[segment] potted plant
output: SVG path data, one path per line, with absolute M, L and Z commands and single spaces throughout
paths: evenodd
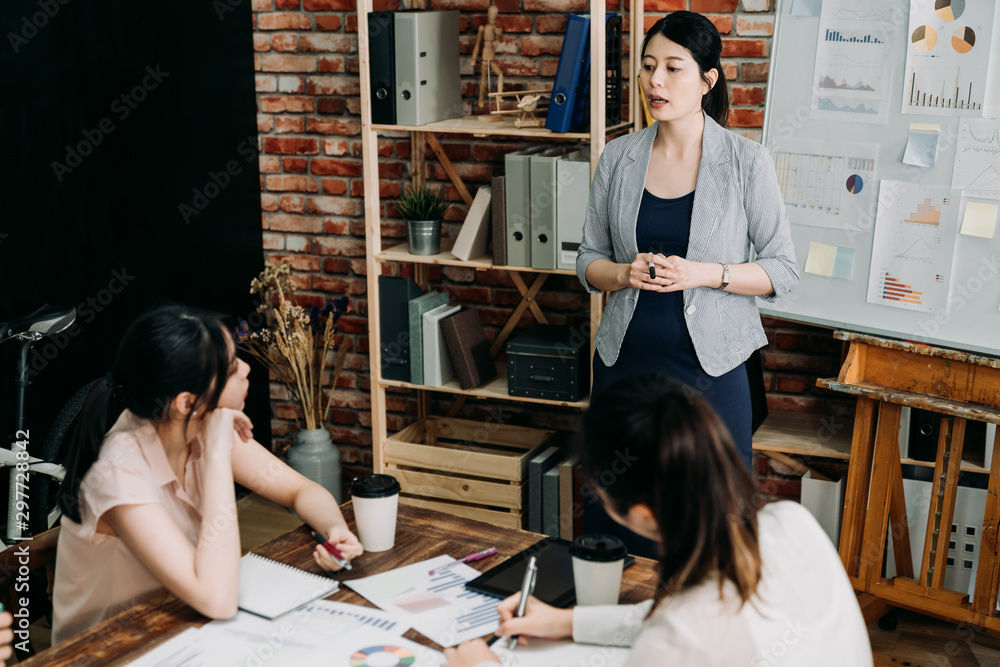
M 251 283 L 251 292 L 261 300 L 251 322 L 243 321 L 234 331 L 237 344 L 257 359 L 283 384 L 301 409 L 304 425 L 296 434 L 295 443 L 286 454 L 289 465 L 326 488 L 340 501 L 340 454 L 329 433 L 323 426 L 332 404 L 334 391 L 346 357 L 350 341 L 344 336 L 338 346 L 335 342 L 338 321 L 348 308 L 347 296 L 333 299 L 323 308 L 315 306 L 308 310 L 297 303 L 288 263 L 284 260 L 280 266 L 269 264 Z M 324 388 L 329 391 L 324 402 Z
M 408 187 L 396 204 L 402 216 L 407 220 L 409 252 L 415 255 L 432 255 L 440 253 L 440 248 L 443 214 L 451 205 L 447 200 L 442 189 L 432 189 L 428 186 Z

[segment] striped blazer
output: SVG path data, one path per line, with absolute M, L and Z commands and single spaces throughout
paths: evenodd
M 756 253 L 755 261 L 768 275 L 775 291 L 764 299 L 774 300 L 797 285 L 799 275 L 783 200 L 769 153 L 763 146 L 726 130 L 706 115 L 687 254 L 689 261 L 741 264 L 750 261 L 752 245 Z M 594 260 L 602 258 L 621 263 L 631 263 L 637 254 L 636 223 L 657 125 L 612 141 L 601 155 L 594 178 L 575 270 L 588 292 L 599 292 L 586 281 L 586 269 Z M 700 365 L 710 376 L 719 376 L 744 362 L 754 350 L 767 344 L 754 297 L 737 295 L 704 286 L 683 291 L 684 315 Z M 596 335 L 595 347 L 606 365 L 615 364 L 640 291 L 628 286 L 611 293 Z

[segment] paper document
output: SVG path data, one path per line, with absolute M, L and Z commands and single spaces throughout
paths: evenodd
M 530 638 L 527 645 L 518 645 L 514 651 L 509 651 L 502 647 L 503 641 L 496 642 L 492 647 L 493 652 L 499 657 L 504 667 L 574 667 L 594 665 L 600 665 L 604 667 L 619 667 L 625 664 L 631 650 L 626 648 L 579 644 L 566 640 L 555 641 Z
M 344 581 L 343 583 L 382 609 L 404 617 L 413 628 L 441 646 L 450 647 L 465 641 L 490 634 L 498 627 L 499 616 L 496 609 L 500 599 L 465 590 L 465 583 L 479 576 L 480 572 L 464 564 L 459 563 L 433 576 L 427 573 L 455 560 L 448 555 L 434 558 L 366 578 Z

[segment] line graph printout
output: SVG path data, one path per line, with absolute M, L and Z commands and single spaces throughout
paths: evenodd
M 867 301 L 876 304 L 924 312 L 947 312 L 959 207 L 959 199 L 953 197 L 955 191 L 945 186 L 932 186 L 883 180 L 876 218 Z
M 899 35 L 898 22 L 892 20 L 893 9 L 898 3 L 891 0 L 878 0 L 862 3 L 850 0 L 825 0 L 822 6 L 812 91 L 810 118 L 874 124 L 886 124 L 892 77 L 893 50 Z
M 771 147 L 779 185 L 790 221 L 799 224 L 842 229 L 856 223 L 860 215 L 870 220 L 873 215 L 876 195 L 875 174 L 878 147 L 875 143 L 868 144 L 775 138 L 772 142 Z
M 982 117 L 989 78 L 997 74 L 989 72 L 996 3 L 983 0 L 958 0 L 935 2 L 928 0 L 912 0 L 910 7 L 905 76 L 903 83 L 902 113 L 959 117 Z
M 1000 122 L 996 119 L 961 119 L 952 185 L 954 188 L 961 189 L 968 195 L 983 198 L 1000 199 Z

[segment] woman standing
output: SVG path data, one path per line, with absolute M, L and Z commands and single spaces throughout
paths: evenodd
M 555 608 L 530 597 L 523 617 L 515 618 L 520 593 L 500 604 L 501 622 L 497 635 L 572 639 L 582 643 L 632 647 L 625 667 L 695 666 L 700 667 L 871 667 L 873 660 L 867 630 L 854 592 L 834 546 L 811 514 L 798 503 L 782 501 L 759 508 L 754 482 L 738 458 L 726 428 L 703 400 L 659 375 L 648 374 L 620 381 L 594 399 L 584 419 L 580 464 L 593 485 L 615 463 L 623 444 L 638 461 L 597 491 L 609 513 L 618 521 L 658 543 L 660 583 L 655 599 L 635 605 Z M 480 639 L 445 651 L 450 667 L 491 667 L 500 661 Z
M 721 416 L 748 468 L 751 460 L 751 398 L 744 361 L 767 342 L 753 297 L 775 299 L 796 286 L 799 277 L 787 220 L 772 161 L 763 146 L 723 129 L 728 115 L 728 96 L 720 62 L 721 40 L 712 22 L 700 14 L 679 10 L 657 21 L 647 33 L 642 47 L 640 85 L 656 124 L 611 142 L 602 154 L 594 178 L 577 265 L 577 274 L 589 292 L 608 291 L 610 296 L 596 336 L 593 382 L 594 397 L 616 380 L 651 368 L 665 373 L 701 393 Z M 751 262 L 751 245 L 757 256 Z
M 249 366 L 237 357 L 233 339 L 216 316 L 185 307 L 166 305 L 145 312 L 125 332 L 114 366 L 88 397 L 72 441 L 59 503 L 64 513 L 58 544 L 54 596 L 53 643 L 59 642 L 166 589 L 209 618 L 227 618 L 236 613 L 240 564 L 240 542 L 233 482 L 294 510 L 301 519 L 320 532 L 349 559 L 362 554 L 362 546 L 347 527 L 336 501 L 324 488 L 298 474 L 252 439 L 250 420 L 242 413 L 247 393 Z M 313 554 L 316 565 L 329 571 L 340 568 L 324 549 L 317 547 Z

